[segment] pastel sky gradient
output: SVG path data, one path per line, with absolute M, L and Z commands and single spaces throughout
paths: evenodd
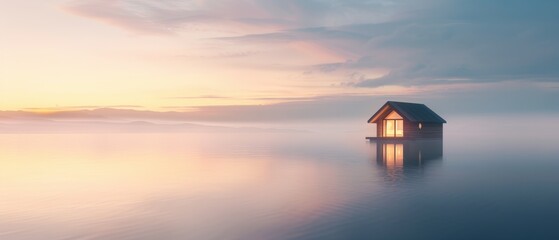
M 47 114 L 58 118 L 86 116 L 132 116 L 193 121 L 261 121 L 350 117 L 364 118 L 386 100 L 421 101 L 445 113 L 488 113 L 559 112 L 559 21 L 559 1 L 481 0 L 246 0 L 30 0 L 14 1 L 2 0 L 0 21 L 0 118 Z

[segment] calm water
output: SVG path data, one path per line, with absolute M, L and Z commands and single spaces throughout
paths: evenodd
M 468 124 L 448 128 L 444 141 L 369 143 L 364 141 L 363 134 L 276 133 L 264 134 L 86 134 L 0 135 L 0 239 L 244 239 L 253 240 L 298 239 L 559 239 L 559 143 L 552 132 L 542 132 L 521 137 L 517 134 L 488 132 L 459 131 Z

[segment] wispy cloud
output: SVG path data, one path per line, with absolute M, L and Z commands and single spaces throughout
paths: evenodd
M 168 34 L 175 33 L 177 29 L 182 23 L 191 22 L 206 18 L 202 12 L 191 10 L 181 6 L 180 1 L 149 1 L 127 0 L 82 0 L 78 1 L 73 1 L 64 5 L 63 9 L 71 13 L 81 16 L 94 19 L 115 26 L 135 32 L 157 34 Z
M 225 96 L 209 95 L 201 95 L 199 96 L 186 96 L 172 97 L 169 98 L 173 99 L 232 99 L 232 97 Z
M 185 100 L 194 99 L 210 99 L 231 100 L 249 100 L 260 101 L 264 100 L 275 101 L 299 101 L 314 100 L 318 98 L 316 97 L 311 97 L 313 96 L 305 97 L 234 97 L 228 96 L 206 95 L 201 95 L 199 96 L 187 96 L 171 97 L 171 99 L 187 99 Z M 322 96 L 319 98 L 325 98 L 330 97 L 332 96 Z
M 255 0 L 186 1 L 170 0 L 158 1 L 134 0 L 83 0 L 70 2 L 65 8 L 69 11 L 82 16 L 93 18 L 133 31 L 157 33 L 185 33 L 191 25 L 203 25 L 206 29 L 229 27 L 233 30 L 219 36 L 218 40 L 245 46 L 257 44 L 269 47 L 291 45 L 294 51 L 311 52 L 324 61 L 310 62 L 302 67 L 305 73 L 339 75 L 341 86 L 349 86 L 370 88 L 389 85 L 416 86 L 445 83 L 452 84 L 458 79 L 476 82 L 494 82 L 516 80 L 546 82 L 559 80 L 559 33 L 555 26 L 559 17 L 552 9 L 559 7 L 557 1 L 480 1 L 447 1 L 429 0 L 425 1 L 347 0 L 316 1 L 312 0 L 295 1 Z M 366 75 L 372 69 L 383 69 L 388 72 L 383 77 Z M 358 81 L 350 76 L 365 75 Z M 275 58 L 264 54 L 263 58 Z M 242 53 L 233 56 L 246 56 Z
M 448 79 L 449 84 L 454 79 L 470 79 L 476 82 L 488 82 L 512 80 L 543 81 L 557 81 L 559 76 L 559 48 L 553 44 L 559 37 L 559 32 L 551 30 L 553 23 L 556 19 L 536 23 L 512 24 L 499 18 L 479 20 L 475 19 L 467 20 L 439 19 L 427 13 L 411 20 L 377 24 L 352 25 L 293 30 L 267 34 L 250 35 L 232 38 L 231 40 L 251 42 L 266 42 L 270 44 L 282 44 L 293 41 L 312 41 L 347 57 L 347 61 L 320 65 L 319 70 L 328 73 L 344 70 L 356 73 L 369 69 L 376 68 L 388 69 L 389 73 L 381 79 L 365 79 L 353 85 L 360 87 L 375 87 L 385 85 L 401 85 L 406 86 L 432 84 L 440 84 L 442 79 Z M 513 19 L 506 20 L 517 21 Z
M 335 0 L 325 1 L 307 0 L 297 1 L 289 0 L 285 1 L 267 0 L 244 0 L 192 1 L 170 0 L 153 1 L 145 0 L 76 0 L 64 5 L 64 9 L 81 16 L 92 18 L 133 31 L 157 33 L 180 32 L 186 26 L 190 24 L 201 24 L 210 28 L 216 25 L 242 25 L 254 28 L 278 29 L 297 28 L 304 26 L 336 25 L 361 22 L 379 21 L 391 14 L 389 10 L 399 5 L 392 1 L 384 0 Z
M 23 110 L 36 111 L 58 111 L 77 110 L 90 109 L 109 108 L 113 108 L 134 109 L 139 109 L 144 108 L 143 106 L 135 105 L 84 105 L 82 106 L 61 106 L 46 108 L 37 108 L 39 107 L 31 108 L 23 108 Z

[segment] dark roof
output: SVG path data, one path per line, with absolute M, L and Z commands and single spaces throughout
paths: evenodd
M 369 120 L 368 123 L 376 121 L 378 117 L 388 109 L 393 109 L 409 121 L 414 122 L 437 123 L 445 123 L 447 122 L 424 104 L 401 102 L 389 101 L 381 107 Z

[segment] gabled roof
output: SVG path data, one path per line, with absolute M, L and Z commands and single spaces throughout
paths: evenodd
M 439 123 L 446 123 L 446 121 L 425 105 L 423 104 L 402 102 L 388 101 L 368 120 L 368 123 L 375 122 L 377 121 L 379 117 L 387 111 L 391 109 L 395 110 L 396 112 L 406 119 L 411 122 Z

